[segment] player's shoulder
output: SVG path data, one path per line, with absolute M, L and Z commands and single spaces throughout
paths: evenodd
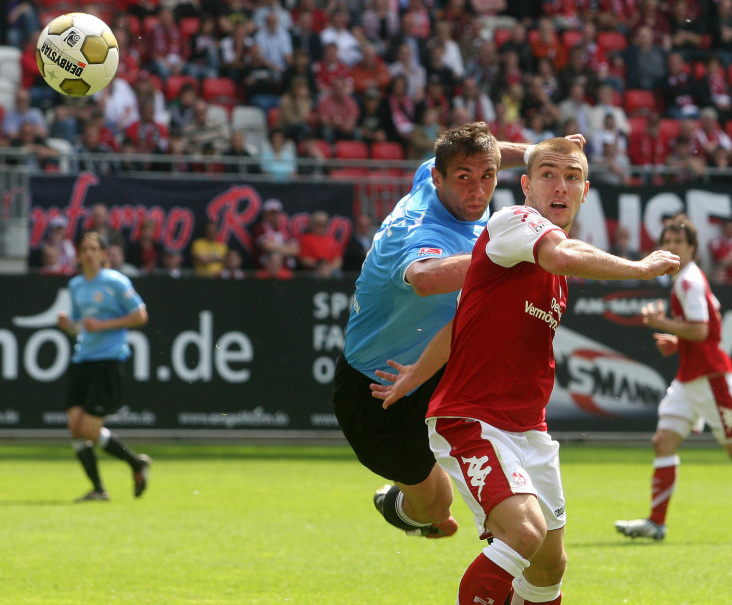
M 85 282 L 85 278 L 82 274 L 78 274 L 73 277 L 69 280 L 69 287 L 73 289 L 76 288 L 80 287 Z
M 131 281 L 127 276 L 120 272 L 114 269 L 108 268 L 104 268 L 100 273 L 100 278 L 106 283 L 111 284 L 120 285 L 125 288 L 131 286 Z

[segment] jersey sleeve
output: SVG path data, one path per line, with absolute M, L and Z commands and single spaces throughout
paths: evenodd
M 395 284 L 405 287 L 410 287 L 406 280 L 406 272 L 413 263 L 434 258 L 445 258 L 459 253 L 452 238 L 443 231 L 422 226 L 419 230 L 415 231 L 408 239 L 407 245 L 403 248 L 400 258 L 394 263 L 391 277 Z
M 502 209 L 489 220 L 487 227 L 489 238 L 485 251 L 492 262 L 504 267 L 511 267 L 521 262 L 536 263 L 535 249 L 538 242 L 543 236 L 551 231 L 558 231 L 564 234 L 563 230 L 549 221 L 533 208 L 525 206 L 513 206 Z
M 694 274 L 687 276 L 682 276 L 674 285 L 676 296 L 682 308 L 685 320 L 692 322 L 703 322 L 705 323 L 709 321 L 709 314 L 706 296 L 706 286 L 700 279 L 694 279 Z
M 116 278 L 113 282 L 117 299 L 128 314 L 133 312 L 140 308 L 144 308 L 145 304 L 140 296 L 136 291 L 129 278 L 123 274 L 117 272 Z

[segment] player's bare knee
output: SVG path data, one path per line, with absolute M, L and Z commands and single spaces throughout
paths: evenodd
M 533 555 L 537 552 L 542 545 L 546 536 L 546 527 L 541 525 L 532 523 L 527 521 L 518 525 L 510 530 L 510 537 L 507 539 L 501 539 L 505 542 L 509 543 L 510 546 L 524 557 L 530 560 Z

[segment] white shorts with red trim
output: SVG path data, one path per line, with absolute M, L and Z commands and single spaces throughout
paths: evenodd
M 706 421 L 718 442 L 723 445 L 732 443 L 732 373 L 703 377 L 684 383 L 674 379 L 670 385 L 665 396 L 659 405 L 659 413 L 658 428 L 673 431 L 685 438 L 699 421 Z
M 481 421 L 463 418 L 428 418 L 427 423 L 431 448 L 439 464 L 450 475 L 474 516 L 481 540 L 490 536 L 487 520 L 492 508 L 505 499 L 516 494 L 531 494 L 537 497 L 549 530 L 559 529 L 566 524 L 565 503 L 559 465 L 559 444 L 544 431 L 532 431 L 516 433 L 503 431 Z

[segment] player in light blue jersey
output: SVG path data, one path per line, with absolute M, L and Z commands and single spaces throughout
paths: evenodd
M 66 404 L 69 428 L 77 457 L 93 486 L 93 490 L 77 501 L 109 500 L 109 496 L 104 487 L 99 473 L 94 446 L 98 445 L 110 454 L 127 462 L 132 468 L 135 498 L 141 496 L 147 486 L 150 458 L 143 454 L 138 456 L 104 426 L 104 416 L 114 412 L 122 405 L 123 363 L 131 354 L 127 340 L 127 329 L 144 325 L 149 321 L 146 306 L 127 277 L 104 266 L 106 259 L 106 244 L 97 232 L 88 232 L 82 238 L 79 245 L 79 258 L 81 273 L 70 280 L 69 287 L 72 303 L 70 316 L 63 311 L 58 318 L 58 327 L 77 338 L 73 356 L 68 369 L 69 388 Z
M 337 364 L 333 392 L 334 411 L 343 432 L 363 465 L 395 483 L 377 491 L 373 502 L 388 522 L 410 534 L 437 537 L 452 535 L 458 528 L 450 513 L 453 494 L 450 478 L 436 463 L 429 444 L 425 422 L 426 406 L 441 376 L 441 372 L 386 411 L 371 394 L 370 383 L 379 381 L 376 370 L 389 371 L 388 358 L 403 364 L 414 363 L 434 335 L 452 319 L 470 261 L 473 246 L 488 220 L 488 205 L 496 186 L 498 169 L 519 166 L 525 161 L 526 145 L 496 141 L 485 123 L 479 122 L 452 128 L 436 140 L 435 158 L 424 163 L 415 174 L 412 191 L 399 202 L 377 232 L 356 284 L 354 301 L 347 327 L 344 351 Z M 571 138 L 584 145 L 584 137 L 572 134 Z

